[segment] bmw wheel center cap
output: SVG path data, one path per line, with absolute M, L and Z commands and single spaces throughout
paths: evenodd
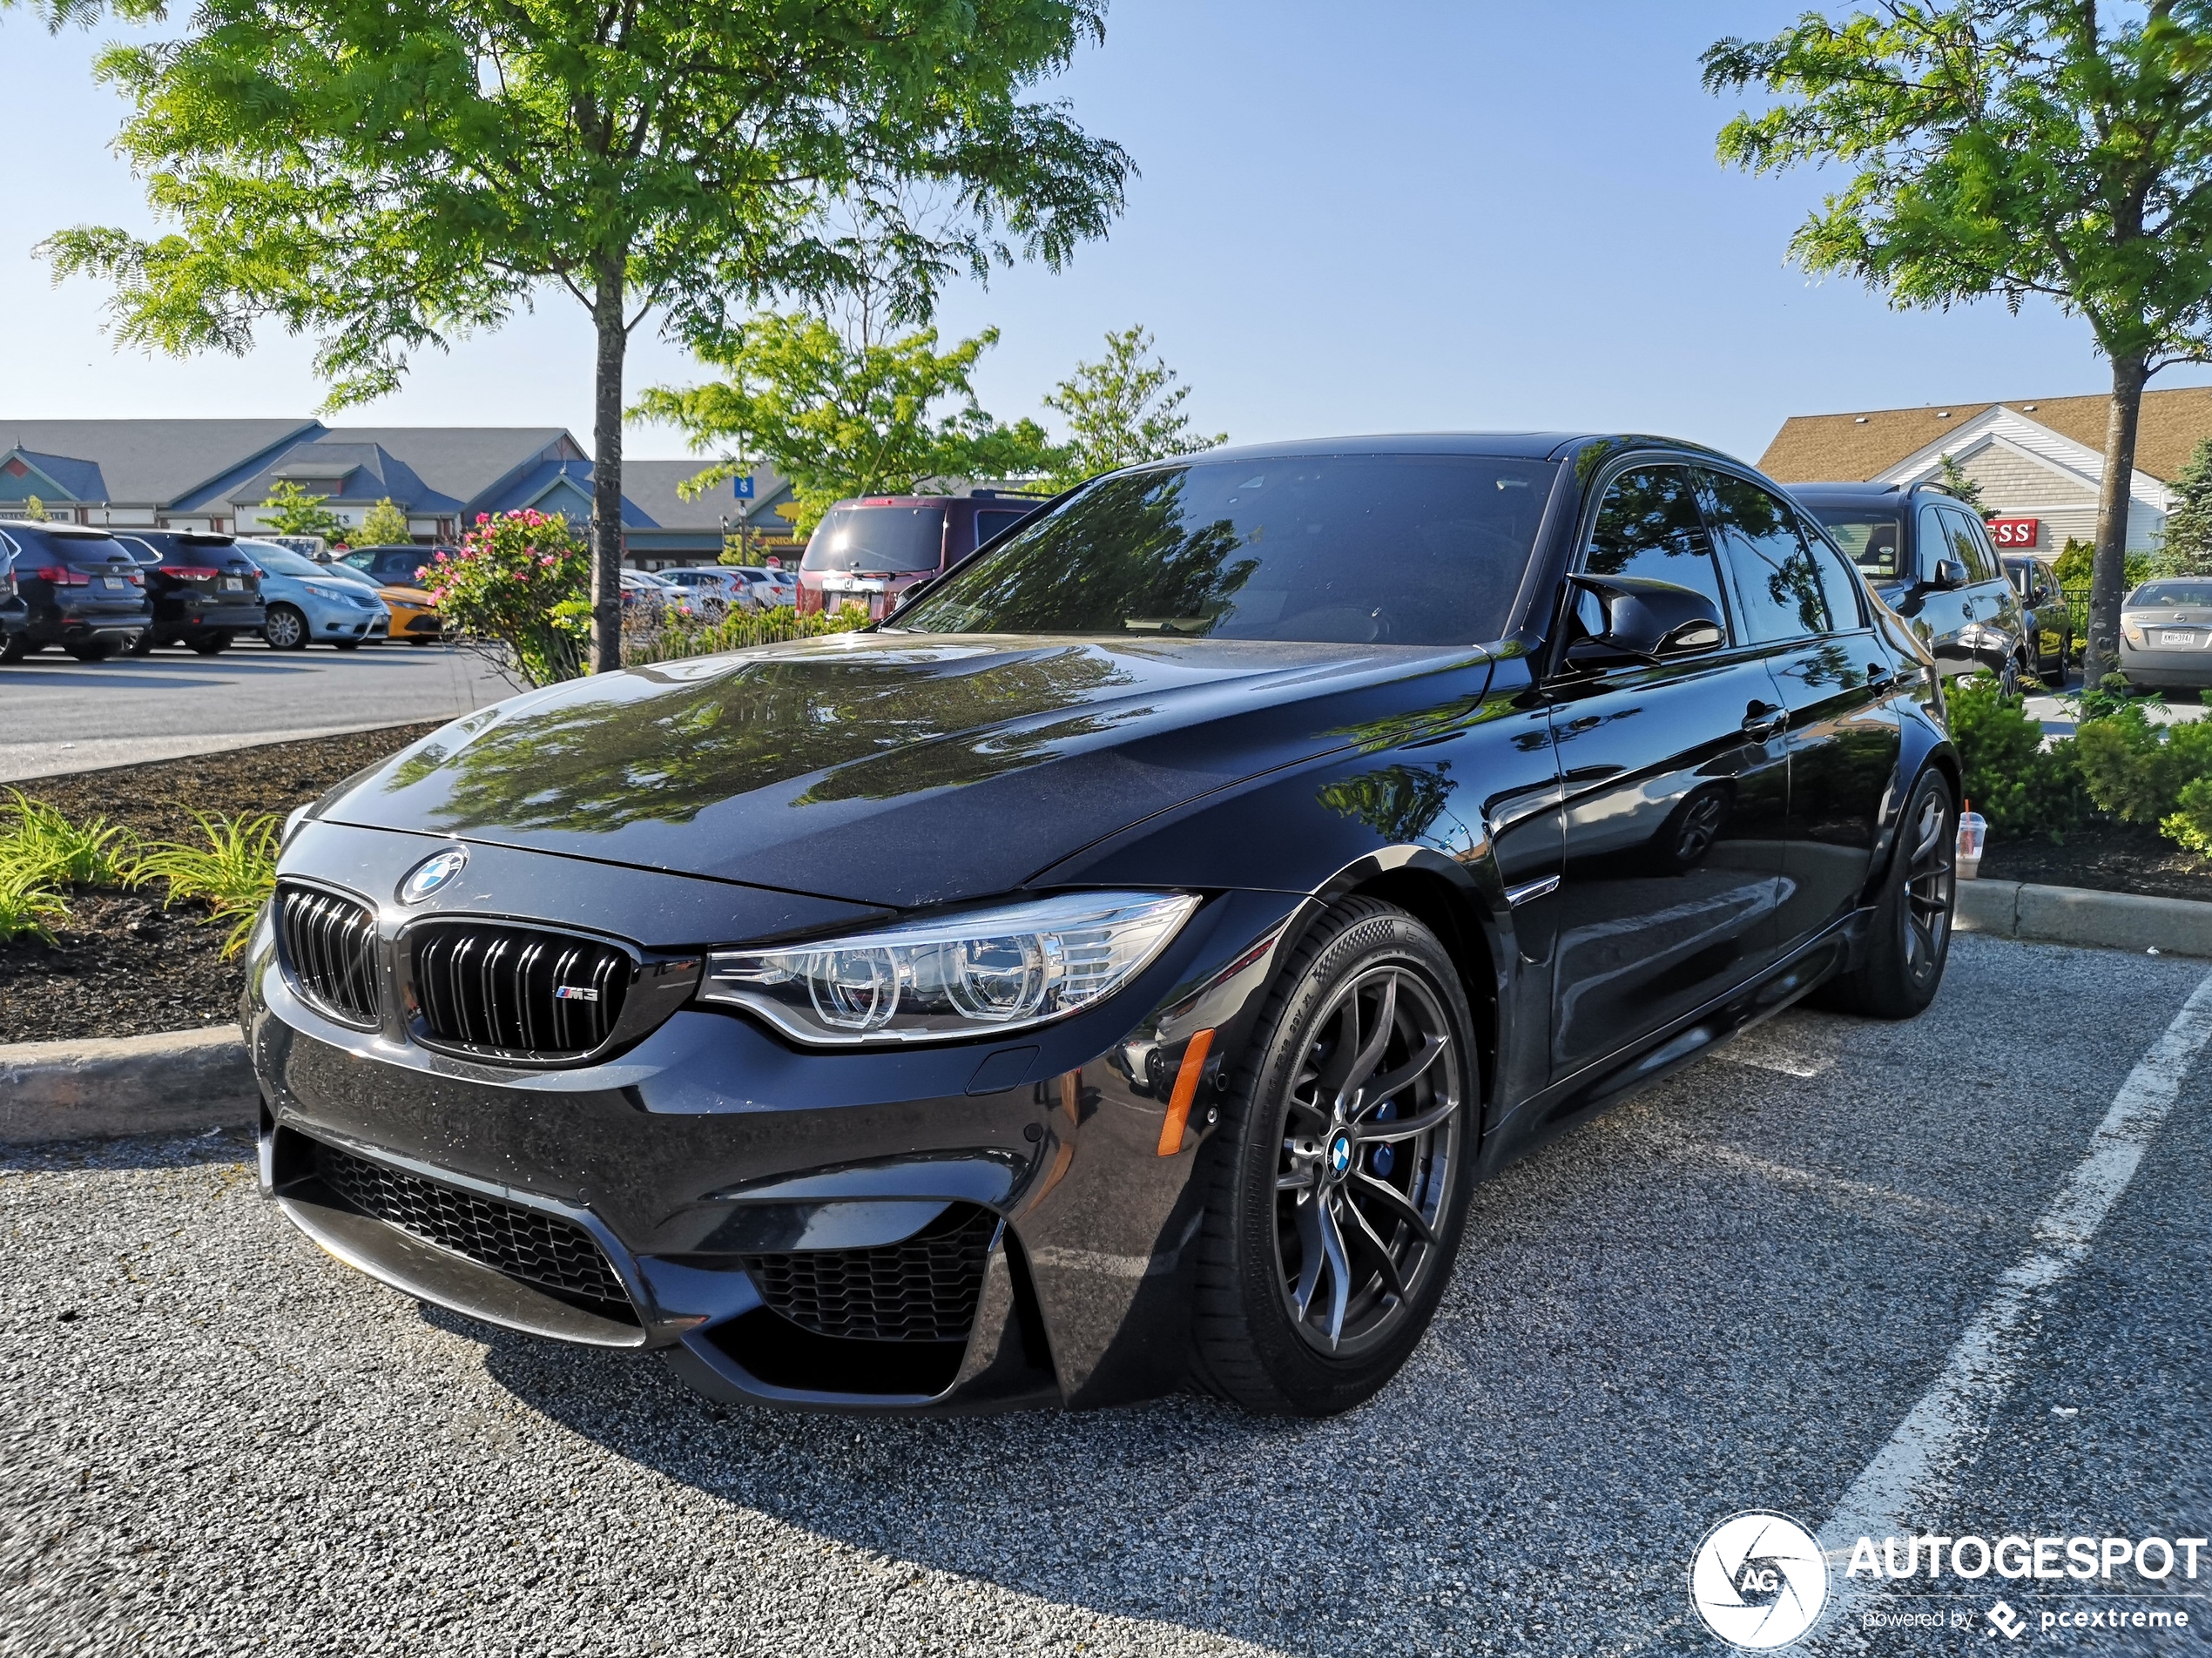
M 431 855 L 412 869 L 399 886 L 397 895 L 401 903 L 411 905 L 423 901 L 449 884 L 465 868 L 469 856 L 465 847 L 456 846 Z
M 1331 1176 L 1340 1178 L 1348 1171 L 1352 1159 L 1352 1144 L 1349 1136 L 1340 1133 L 1332 1138 L 1327 1152 L 1327 1163 Z

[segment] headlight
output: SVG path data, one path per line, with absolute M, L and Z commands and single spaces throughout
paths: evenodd
M 1153 960 L 1200 903 L 1192 894 L 1079 893 L 775 949 L 711 953 L 699 998 L 752 1009 L 797 1041 L 814 1044 L 884 1044 L 953 1040 L 1024 1028 L 1072 1014 L 1116 992 Z

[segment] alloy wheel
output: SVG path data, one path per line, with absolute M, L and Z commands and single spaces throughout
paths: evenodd
M 1921 792 L 1919 809 L 1912 823 L 1906 874 L 1905 947 L 1907 975 L 1919 985 L 1939 968 L 1952 916 L 1955 888 L 1954 849 L 1946 795 L 1940 787 L 1928 787 Z
M 296 648 L 302 643 L 305 631 L 304 618 L 288 606 L 274 606 L 267 611 L 263 630 L 265 640 L 272 649 L 288 650 Z
M 1380 964 L 1345 984 L 1320 1016 L 1288 1093 L 1277 1178 L 1276 1227 L 1278 1281 L 1286 1310 L 1304 1341 L 1330 1355 L 1352 1355 L 1388 1337 L 1439 1258 L 1437 1235 L 1461 1144 L 1462 1058 L 1440 999 L 1423 977 L 1405 967 Z

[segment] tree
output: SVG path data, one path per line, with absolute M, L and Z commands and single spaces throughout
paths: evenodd
M 360 543 L 367 546 L 408 544 L 413 537 L 408 515 L 388 496 L 379 500 L 364 516 L 359 533 Z
M 851 495 L 915 493 L 961 477 L 1004 477 L 1043 471 L 1055 456 L 1043 428 L 1026 419 L 1003 427 L 979 406 L 969 379 L 975 362 L 1000 337 L 994 328 L 939 353 L 936 330 L 925 327 L 891 341 L 849 340 L 821 316 L 768 315 L 745 325 L 728 344 L 703 354 L 726 378 L 688 389 L 658 388 L 646 390 L 632 414 L 677 425 L 699 451 L 720 448 L 725 456 L 685 486 L 694 492 L 765 460 L 792 482 L 798 508 L 793 527 L 804 536 L 834 501 Z
M 381 395 L 401 381 L 412 354 L 491 327 L 556 288 L 587 308 L 594 330 L 593 651 L 598 668 L 619 665 L 622 432 L 626 347 L 645 319 L 695 346 L 728 338 L 733 316 L 777 293 L 832 293 L 853 275 L 854 254 L 834 210 L 858 206 L 900 253 L 900 281 L 918 305 L 950 273 L 1035 256 L 1056 266 L 1118 212 L 1130 161 L 1119 146 L 1086 136 L 1062 105 L 1024 96 L 1103 31 L 1099 0 L 644 0 L 589 6 L 542 0 L 200 0 L 184 39 L 108 48 L 99 68 L 135 104 L 118 145 L 179 232 L 145 240 L 118 229 L 77 227 L 44 244 L 59 273 L 92 273 L 114 281 L 116 333 L 124 342 L 174 351 L 246 348 L 260 320 L 316 336 L 332 408 Z
M 1979 516 L 1986 512 L 1981 484 L 1968 475 L 1953 455 L 1946 452 L 1939 457 L 1939 475 L 1941 483 Z
M 1070 435 L 1051 482 L 1061 489 L 1121 466 L 1204 450 L 1227 442 L 1227 434 L 1196 435 L 1181 407 L 1190 393 L 1187 385 L 1167 389 L 1178 377 L 1160 358 L 1145 359 L 1155 340 L 1140 323 L 1122 333 L 1106 334 L 1106 358 L 1096 363 L 1079 363 L 1074 374 L 1043 401 L 1067 420 Z
M 2171 479 L 2171 488 L 2179 498 L 2168 512 L 2161 549 L 2161 561 L 2177 574 L 2201 575 L 2212 573 L 2212 438 L 2201 439 L 2186 464 Z
M 1811 13 L 1765 42 L 1723 38 L 1703 55 L 1705 85 L 1714 92 L 1759 86 L 1778 100 L 1762 114 L 1740 113 L 1719 135 L 1721 158 L 1757 172 L 1804 164 L 1844 165 L 1851 176 L 1796 233 L 1791 251 L 1809 270 L 1844 272 L 1886 291 L 1894 306 L 1939 307 L 2000 294 L 2016 308 L 2027 294 L 2044 294 L 2087 320 L 2112 376 L 2087 639 L 2087 678 L 2093 686 L 2115 668 L 2132 472 L 2141 391 L 2161 367 L 2207 360 L 2212 333 L 2212 13 L 2201 0 L 2158 0 L 2101 12 L 2095 0 L 1890 0 L 1838 25 Z
M 32 522 L 44 522 L 49 520 L 50 515 L 41 497 L 35 494 L 26 496 L 24 506 L 24 513 L 26 519 Z
M 271 495 L 259 506 L 262 528 L 271 533 L 287 536 L 315 536 L 334 542 L 344 539 L 348 529 L 342 517 L 323 506 L 328 497 L 312 494 L 290 481 L 280 481 L 273 486 Z

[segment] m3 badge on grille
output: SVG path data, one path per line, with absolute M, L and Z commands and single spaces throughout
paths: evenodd
M 397 891 L 399 901 L 410 905 L 424 900 L 446 886 L 459 875 L 469 861 L 466 847 L 456 846 L 435 854 L 417 865 L 403 880 Z
M 601 999 L 599 990 L 592 987 L 561 985 L 554 987 L 553 994 L 556 1000 L 568 1000 L 597 1002 Z

